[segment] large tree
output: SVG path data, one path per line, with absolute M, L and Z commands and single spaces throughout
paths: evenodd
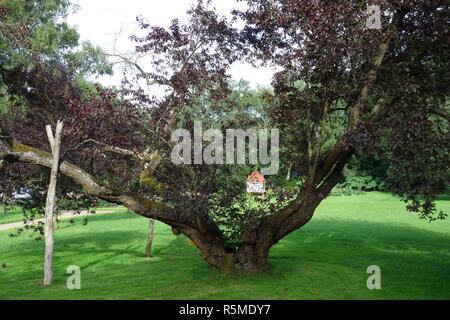
M 254 272 L 268 269 L 269 249 L 282 238 L 306 224 L 312 217 L 316 208 L 342 179 L 342 170 L 356 152 L 370 153 L 389 161 L 389 184 L 392 191 L 402 197 L 409 209 L 428 219 L 445 218 L 445 213 L 436 211 L 433 200 L 447 189 L 449 157 L 448 149 L 449 43 L 449 6 L 447 1 L 379 0 L 369 2 L 381 7 L 381 29 L 366 28 L 368 1 L 274 0 L 247 0 L 247 10 L 233 12 L 235 19 L 229 20 L 219 16 L 201 2 L 190 10 L 190 19 L 185 25 L 174 19 L 169 29 L 153 26 L 139 18 L 142 34 L 132 37 L 138 53 L 153 63 L 153 72 L 145 72 L 141 66 L 136 78 L 144 78 L 146 86 L 159 85 L 166 94 L 164 98 L 150 97 L 129 78 L 123 92 L 99 89 L 82 95 L 69 70 L 53 68 L 38 58 L 32 67 L 3 71 L 2 77 L 12 97 L 20 97 L 28 106 L 16 119 L 1 119 L 0 159 L 12 166 L 23 163 L 50 168 L 52 161 L 42 133 L 43 124 L 63 120 L 67 126 L 62 140 L 63 154 L 60 172 L 81 187 L 84 193 L 125 206 L 138 214 L 168 224 L 175 234 L 185 234 L 199 248 L 204 259 L 211 265 L 223 271 L 244 270 Z M 255 111 L 236 112 L 236 91 L 230 88 L 226 70 L 239 58 L 257 64 L 272 64 L 282 70 L 274 75 L 273 90 L 264 93 L 265 105 L 273 125 L 281 129 L 282 153 L 296 163 L 305 181 L 294 194 L 281 189 L 274 193 L 277 200 L 239 214 L 238 241 L 227 241 L 227 223 L 222 223 L 233 214 L 237 199 L 242 199 L 247 166 L 199 165 L 174 165 L 170 158 L 172 147 L 170 136 L 177 127 L 192 129 L 193 121 L 197 120 L 220 130 L 261 125 L 261 119 Z M 245 25 L 242 29 L 232 27 L 232 22 L 241 19 Z M 223 115 L 231 115 L 227 121 L 221 121 Z

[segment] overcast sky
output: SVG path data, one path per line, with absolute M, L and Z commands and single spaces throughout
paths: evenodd
M 137 15 L 141 15 L 149 20 L 150 23 L 167 27 L 173 18 L 181 18 L 186 17 L 186 12 L 196 0 L 99 0 L 71 0 L 80 6 L 79 10 L 75 13 L 69 16 L 69 23 L 77 27 L 82 41 L 87 40 L 91 41 L 94 45 L 98 45 L 108 52 L 112 52 L 117 34 L 121 34 L 115 46 L 117 50 L 123 52 L 130 51 L 130 42 L 127 38 L 136 28 L 135 19 Z M 263 68 L 256 69 L 246 64 L 237 64 L 232 66 L 230 73 L 233 79 L 238 80 L 242 78 L 250 82 L 254 88 L 257 85 L 269 86 L 273 72 L 271 70 Z M 213 0 L 214 4 L 219 12 L 225 14 L 239 4 L 234 0 Z M 115 76 L 99 79 L 103 84 L 108 85 L 120 84 L 121 77 L 121 73 L 116 71 Z

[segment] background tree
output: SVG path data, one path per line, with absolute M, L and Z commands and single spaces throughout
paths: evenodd
M 112 73 L 111 65 L 102 54 L 101 50 L 88 42 L 80 43 L 78 32 L 67 24 L 66 20 L 68 13 L 78 9 L 68 0 L 39 0 L 35 1 L 17 0 L 3 0 L 0 5 L 1 16 L 0 27 L 0 49 L 2 53 L 0 60 L 1 70 L 9 69 L 19 65 L 31 65 L 33 57 L 38 55 L 49 64 L 55 67 L 59 66 L 71 70 L 78 75 L 80 82 L 86 76 Z M 0 79 L 0 90 L 2 94 L 0 102 L 0 110 L 5 113 L 9 105 L 7 100 L 8 96 L 2 79 Z M 13 108 L 10 112 L 18 111 Z
M 89 76 L 112 72 L 111 65 L 101 54 L 100 50 L 89 43 L 79 43 L 79 36 L 76 30 L 66 23 L 66 18 L 69 13 L 77 8 L 68 1 L 62 0 L 43 0 L 35 1 L 13 0 L 5 0 L 0 3 L 0 49 L 2 53 L 0 57 L 0 112 L 5 123 L 13 119 L 22 119 L 29 105 L 20 92 L 8 89 L 8 78 L 16 72 L 23 72 L 24 68 L 38 70 L 38 64 L 45 65 L 49 68 L 70 70 L 73 75 L 73 80 L 80 84 L 81 91 L 94 91 L 96 85 L 85 80 Z M 20 203 L 24 210 L 24 219 L 29 220 L 38 215 L 43 215 L 45 202 L 45 186 L 43 174 L 47 175 L 50 171 L 39 168 L 30 168 L 22 167 L 19 171 L 15 165 L 13 170 L 5 171 L 9 167 L 5 165 L 0 178 L 0 187 L 7 191 L 4 195 L 9 194 L 9 202 L 12 194 L 26 191 L 34 194 L 32 203 Z M 18 77 L 14 80 L 16 86 L 26 87 L 26 79 Z M 43 232 L 42 225 L 28 226 L 36 231 Z M 89 48 L 90 54 L 84 53 Z

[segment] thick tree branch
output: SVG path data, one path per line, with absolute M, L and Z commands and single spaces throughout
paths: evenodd
M 372 67 L 367 76 L 367 81 L 361 89 L 357 100 L 353 108 L 350 109 L 348 120 L 347 133 L 341 137 L 327 155 L 320 165 L 315 165 L 313 170 L 307 183 L 293 202 L 285 208 L 275 214 L 270 216 L 264 220 L 261 230 L 272 230 L 270 236 L 272 244 L 303 225 L 311 219 L 315 209 L 320 202 L 329 194 L 335 185 L 343 179 L 342 172 L 345 165 L 352 155 L 354 151 L 348 144 L 348 137 L 351 132 L 355 131 L 361 120 L 362 114 L 368 103 L 370 88 L 375 84 L 379 69 L 389 46 L 390 41 L 388 40 L 380 44 L 378 51 L 372 63 Z M 375 106 L 373 113 L 374 119 L 383 113 L 383 106 Z
M 315 185 L 319 184 L 322 180 L 332 169 L 340 157 L 348 151 L 348 135 L 356 129 L 360 122 L 364 108 L 367 107 L 370 88 L 375 84 L 379 70 L 389 46 L 390 40 L 388 40 L 380 44 L 378 51 L 373 61 L 373 68 L 369 71 L 365 85 L 361 89 L 359 95 L 354 107 L 351 110 L 348 119 L 347 134 L 341 137 L 337 142 L 334 147 L 327 155 L 315 174 L 314 178 L 311 182 Z M 382 113 L 382 108 L 379 106 L 373 109 L 376 116 Z
M 89 194 L 111 202 L 124 205 L 139 214 L 146 217 L 153 218 L 172 225 L 179 225 L 180 223 L 171 208 L 151 200 L 114 188 L 105 185 L 99 182 L 96 178 L 77 166 L 67 161 L 63 161 L 60 166 L 60 172 L 70 178 L 75 182 L 83 187 L 83 191 Z M 52 164 L 52 156 L 50 153 L 12 141 L 8 144 L 5 140 L 1 140 L 0 149 L 0 160 L 5 160 L 8 162 L 20 162 L 32 164 L 50 168 Z
M 228 259 L 228 254 L 225 249 L 218 226 L 208 219 L 201 220 L 199 216 L 192 212 L 187 211 L 181 216 L 171 208 L 158 202 L 115 188 L 104 185 L 93 176 L 77 166 L 67 161 L 62 161 L 59 171 L 83 187 L 83 192 L 97 197 L 107 201 L 123 205 L 139 215 L 166 223 L 173 228 L 187 236 L 201 249 L 203 257 L 210 264 L 219 268 L 222 264 L 224 259 Z M 0 161 L 13 162 L 19 162 L 32 164 L 50 168 L 52 165 L 52 154 L 32 147 L 21 144 L 13 140 L 0 139 Z

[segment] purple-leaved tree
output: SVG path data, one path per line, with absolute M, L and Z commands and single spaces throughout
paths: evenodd
M 31 64 L 0 69 L 2 79 L 7 89 L 11 106 L 17 106 L 16 111 L 2 118 L 0 126 L 0 158 L 3 165 L 20 176 L 51 167 L 51 158 L 42 127 L 61 119 L 65 126 L 61 142 L 62 154 L 60 173 L 66 177 L 66 189 L 73 192 L 79 185 L 85 194 L 125 206 L 140 215 L 160 221 L 172 227 L 173 232 L 189 237 L 209 264 L 223 271 L 243 270 L 252 272 L 268 270 L 269 249 L 281 239 L 309 222 L 317 207 L 343 178 L 342 170 L 356 152 L 369 153 L 390 162 L 388 184 L 393 192 L 401 196 L 409 209 L 430 220 L 445 217 L 445 213 L 436 211 L 433 201 L 438 194 L 447 191 L 449 158 L 448 145 L 450 45 L 448 0 L 382 0 L 362 1 L 340 0 L 247 0 L 247 9 L 233 12 L 233 20 L 221 17 L 201 1 L 189 11 L 190 19 L 185 25 L 174 19 L 169 29 L 153 26 L 139 18 L 142 35 L 132 37 L 137 53 L 146 55 L 153 64 L 153 72 L 137 71 L 136 78 L 144 78 L 146 85 L 161 86 L 166 94 L 163 98 L 148 96 L 143 88 L 137 88 L 133 79 L 126 80 L 122 91 L 98 87 L 83 91 L 64 66 L 49 66 L 40 54 L 33 55 Z M 278 193 L 278 201 L 285 204 L 263 214 L 245 213 L 240 221 L 239 241 L 229 245 L 220 221 L 212 213 L 211 197 L 226 189 L 220 203 L 224 209 L 243 191 L 245 175 L 240 189 L 224 182 L 233 174 L 234 167 L 202 164 L 176 166 L 171 161 L 171 132 L 182 126 L 191 130 L 192 120 L 207 120 L 223 131 L 226 125 L 217 120 L 235 106 L 226 70 L 237 60 L 277 66 L 279 70 L 273 77 L 273 92 L 268 91 L 265 96 L 272 125 L 281 129 L 281 151 L 295 156 L 305 181 L 294 194 Z M 366 28 L 368 4 L 380 6 L 381 29 Z M 235 20 L 243 21 L 243 28 L 232 27 Z M 24 164 L 32 165 L 34 171 L 23 168 Z

